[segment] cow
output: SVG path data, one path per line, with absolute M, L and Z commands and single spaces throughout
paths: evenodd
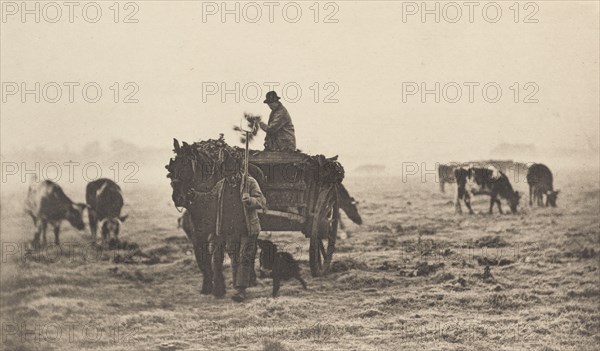
M 511 160 L 489 160 L 485 161 L 480 161 L 456 162 L 452 162 L 445 164 L 438 164 L 438 176 L 439 180 L 440 190 L 443 194 L 445 191 L 445 183 L 456 183 L 455 170 L 459 168 L 489 167 L 493 167 L 500 170 L 501 172 L 506 173 L 510 170 L 514 168 L 514 162 Z
M 498 211 L 502 214 L 501 202 L 497 197 L 501 197 L 507 200 L 512 213 L 516 213 L 520 198 L 519 191 L 514 191 L 507 176 L 501 171 L 491 166 L 484 168 L 479 167 L 463 168 L 457 168 L 455 171 L 455 176 L 457 180 L 457 189 L 456 210 L 457 214 L 462 212 L 459 201 L 462 199 L 469 210 L 470 215 L 473 213 L 470 203 L 470 196 L 469 192 L 474 195 L 490 195 L 490 204 L 489 213 L 492 214 L 494 204 L 498 206 Z
M 36 229 L 32 243 L 33 247 L 39 247 L 40 241 L 40 236 L 42 236 L 44 246 L 47 242 L 46 233 L 48 223 L 53 227 L 56 245 L 60 245 L 59 235 L 61 222 L 66 219 L 75 229 L 82 231 L 85 227 L 82 216 L 86 205 L 81 203 L 75 203 L 67 196 L 59 185 L 49 180 L 45 180 L 41 182 L 30 184 L 25 206 L 25 212 L 31 216 Z
M 127 215 L 121 215 L 121 211 L 124 204 L 122 193 L 120 187 L 112 180 L 105 178 L 101 178 L 87 184 L 86 189 L 86 202 L 89 207 L 88 215 L 91 234 L 93 242 L 96 242 L 98 223 L 100 227 L 102 243 L 118 243 L 121 224 L 127 219 Z
M 556 201 L 559 190 L 553 190 L 553 175 L 549 168 L 543 164 L 534 164 L 529 167 L 527 174 L 527 182 L 529 186 L 529 205 L 533 207 L 533 198 L 535 198 L 538 206 L 543 206 L 543 195 L 546 195 L 545 207 L 549 206 L 556 207 Z

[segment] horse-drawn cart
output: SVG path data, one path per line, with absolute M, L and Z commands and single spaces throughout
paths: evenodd
M 300 152 L 272 152 L 251 150 L 249 154 L 249 173 L 257 180 L 266 199 L 268 208 L 259 213 L 262 229 L 266 231 L 300 231 L 310 240 L 309 259 L 312 276 L 320 276 L 326 273 L 331 263 L 334 252 L 341 207 L 352 221 L 361 224 L 361 219 L 353 199 L 342 185 L 345 170 L 335 158 L 326 158 L 322 155 L 310 156 Z M 173 186 L 173 199 L 176 206 L 181 206 L 191 210 L 192 203 L 185 196 L 191 191 L 209 195 L 212 188 L 222 177 L 221 164 L 225 153 L 236 154 L 243 159 L 244 149 L 227 146 L 222 137 L 217 140 L 210 140 L 181 146 L 175 141 L 176 156 L 167 167 Z M 197 230 L 210 232 L 212 223 L 197 218 Z M 205 211 L 211 207 L 206 204 Z

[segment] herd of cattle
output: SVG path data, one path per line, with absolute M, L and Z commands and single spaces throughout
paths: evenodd
M 59 235 L 61 222 L 66 219 L 73 227 L 82 231 L 85 227 L 83 219 L 83 212 L 87 207 L 89 224 L 93 242 L 96 242 L 96 234 L 99 226 L 103 244 L 113 245 L 118 242 L 121 223 L 126 220 L 127 215 L 121 215 L 121 211 L 124 204 L 121 188 L 113 181 L 105 178 L 101 178 L 86 184 L 86 203 L 75 203 L 67 196 L 59 185 L 49 180 L 45 180 L 39 183 L 32 183 L 29 188 L 25 206 L 25 212 L 30 215 L 36 228 L 32 245 L 36 248 L 40 243 L 40 236 L 46 245 L 46 231 L 49 223 L 53 228 L 56 246 L 60 244 Z
M 30 215 L 36 228 L 32 245 L 36 248 L 40 243 L 40 237 L 46 245 L 46 231 L 49 223 L 53 228 L 55 244 L 60 245 L 59 236 L 61 221 L 66 220 L 78 230 L 84 230 L 83 212 L 87 208 L 90 229 L 93 241 L 95 244 L 98 227 L 100 229 L 102 245 L 118 243 L 121 224 L 128 216 L 120 214 L 124 204 L 121 188 L 113 181 L 104 177 L 86 184 L 86 203 L 75 203 L 67 196 L 59 185 L 49 180 L 30 184 L 26 202 L 26 213 Z M 472 195 L 490 195 L 489 213 L 496 204 L 500 213 L 502 213 L 500 197 L 507 201 L 512 213 L 516 213 L 521 194 L 513 189 L 506 172 L 509 167 L 515 167 L 513 162 L 497 161 L 488 163 L 483 167 L 477 167 L 470 163 L 440 165 L 438 169 L 440 186 L 443 192 L 445 183 L 456 183 L 457 189 L 456 194 L 455 211 L 462 214 L 461 201 L 465 204 L 471 214 L 473 212 L 470 202 Z M 533 206 L 534 199 L 538 206 L 556 206 L 558 191 L 553 188 L 553 177 L 549 168 L 542 164 L 533 164 L 527 167 L 527 182 L 529 186 L 529 205 Z M 190 225 L 183 216 L 178 224 L 185 229 Z M 545 195 L 547 201 L 542 201 Z M 517 163 L 516 167 L 523 167 Z
M 456 164 L 439 165 L 438 170 L 440 189 L 444 193 L 444 183 L 456 183 L 457 188 L 456 194 L 455 209 L 456 213 L 462 213 L 461 200 L 472 215 L 473 211 L 470 203 L 471 195 L 490 195 L 490 202 L 489 213 L 492 213 L 495 203 L 499 212 L 503 214 L 500 197 L 507 201 L 512 213 L 516 213 L 521 196 L 519 192 L 514 190 L 506 173 L 508 169 L 513 169 L 518 174 L 520 169 L 527 169 L 526 179 L 529 186 L 529 205 L 533 207 L 533 200 L 540 206 L 556 206 L 556 202 L 559 191 L 553 188 L 553 175 L 549 168 L 543 164 L 535 163 L 529 166 L 509 161 L 490 161 L 481 166 L 474 166 L 475 162 Z M 546 197 L 545 204 L 542 198 Z

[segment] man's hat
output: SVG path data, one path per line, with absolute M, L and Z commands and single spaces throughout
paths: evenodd
M 221 167 L 222 167 L 222 171 L 225 172 L 229 171 L 230 172 L 239 170 L 241 166 L 241 160 L 233 155 L 228 153 L 226 153 L 223 161 Z
M 271 91 L 266 94 L 266 100 L 264 100 L 264 103 L 270 103 L 275 102 L 280 100 L 280 97 L 278 97 L 275 91 Z

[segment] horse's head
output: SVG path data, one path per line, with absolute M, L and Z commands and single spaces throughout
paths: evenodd
M 169 164 L 165 167 L 168 171 L 167 177 L 171 179 L 172 193 L 172 199 L 176 207 L 188 207 L 192 202 L 194 195 L 194 191 L 201 191 L 202 184 L 212 177 L 213 173 L 210 158 L 185 142 L 181 147 L 178 141 L 174 138 L 174 149 L 176 156 L 170 159 Z
M 358 206 L 357 208 L 358 203 L 348 192 L 346 188 L 340 183 L 337 188 L 338 192 L 339 200 L 339 206 L 354 223 L 358 224 L 362 224 L 362 219 L 358 211 Z

